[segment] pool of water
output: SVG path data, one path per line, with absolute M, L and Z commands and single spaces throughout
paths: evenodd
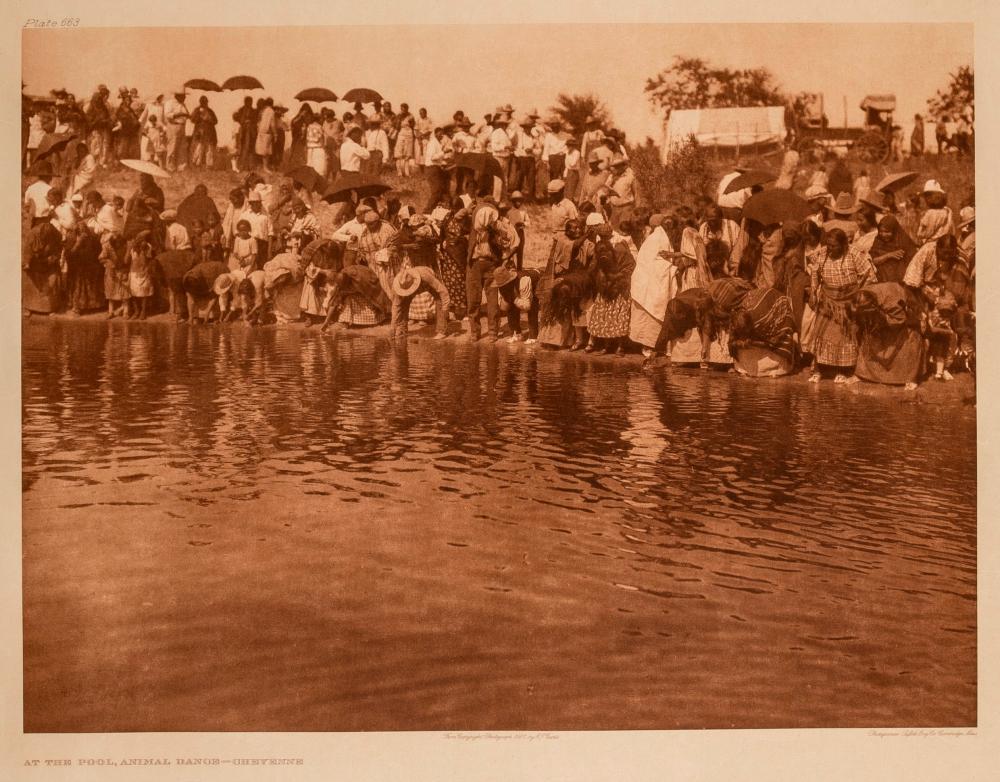
M 842 388 L 684 371 L 642 372 L 632 363 L 500 346 L 413 341 L 402 350 L 368 336 L 281 330 L 37 320 L 23 332 L 23 544 L 25 731 L 586 729 L 915 725 L 973 725 L 976 720 L 976 446 L 974 409 L 857 397 Z

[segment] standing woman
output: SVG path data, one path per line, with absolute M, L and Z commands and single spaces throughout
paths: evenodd
M 468 240 L 471 229 L 471 215 L 468 209 L 472 202 L 469 196 L 454 199 L 451 212 L 446 218 L 442 226 L 442 239 L 438 258 L 442 281 L 448 290 L 451 308 L 457 320 L 462 320 L 466 315 L 467 310 L 466 297 L 466 279 L 468 251 Z
M 60 260 L 62 249 L 62 237 L 58 229 L 49 221 L 43 221 L 33 226 L 29 232 L 25 234 L 22 251 L 22 298 L 25 314 L 30 317 L 32 313 L 50 314 L 58 309 L 60 297 Z
M 312 114 L 305 130 L 306 164 L 312 168 L 322 177 L 326 177 L 328 166 L 325 136 L 319 114 Z
M 105 301 L 103 294 L 103 282 L 104 270 L 100 261 L 101 241 L 82 219 L 67 232 L 64 247 L 67 271 L 66 280 L 68 303 L 72 313 L 78 315 L 84 312 L 103 308 Z
M 237 148 L 238 166 L 240 171 L 250 171 L 253 167 L 253 156 L 256 137 L 257 112 L 254 110 L 252 98 L 247 96 L 242 107 L 233 114 L 233 119 L 238 128 L 238 139 Z
M 289 167 L 306 164 L 306 130 L 314 118 L 314 113 L 310 104 L 304 103 L 291 122 L 291 141 Z
M 908 266 L 916 251 L 916 247 L 908 234 L 904 231 L 896 217 L 892 215 L 886 215 L 877 226 L 875 238 L 869 251 L 879 282 L 902 282 Z
M 819 365 L 837 368 L 835 383 L 857 383 L 853 371 L 858 355 L 858 341 L 856 328 L 848 313 L 848 304 L 859 289 L 876 279 L 876 272 L 867 253 L 849 246 L 846 232 L 836 228 L 826 234 L 824 245 L 817 255 L 816 264 L 811 277 L 810 303 L 816 315 L 808 343 L 802 347 L 816 358 L 817 370 L 809 377 L 809 382 L 819 382 L 821 374 L 818 370 Z
M 655 214 L 648 219 L 652 231 L 640 247 L 630 284 L 631 307 L 629 339 L 643 347 L 643 356 L 648 359 L 652 357 L 659 338 L 668 302 L 676 293 L 676 270 L 670 259 L 674 249 L 664 227 L 665 215 Z
M 855 214 L 855 221 L 858 226 L 858 232 L 852 242 L 852 246 L 866 253 L 870 252 L 878 233 L 878 223 L 876 214 L 873 208 L 868 205 L 863 205 Z
M 594 304 L 590 313 L 589 330 L 592 338 L 602 340 L 604 346 L 597 350 L 598 355 L 614 350 L 616 356 L 623 356 L 629 332 L 630 295 L 631 277 L 635 267 L 635 260 L 628 248 L 626 240 L 614 241 L 614 232 L 610 225 L 604 224 L 597 227 L 596 264 L 594 276 L 596 294 Z

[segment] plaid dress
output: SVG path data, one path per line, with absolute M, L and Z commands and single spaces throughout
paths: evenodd
M 854 292 L 867 283 L 875 281 L 876 273 L 868 253 L 849 246 L 842 258 L 832 259 L 824 246 L 816 255 L 816 264 L 811 273 L 812 289 L 816 294 L 817 306 L 812 326 L 804 350 L 814 355 L 817 363 L 837 367 L 853 367 L 857 361 L 858 345 L 856 328 L 846 313 L 846 306 Z

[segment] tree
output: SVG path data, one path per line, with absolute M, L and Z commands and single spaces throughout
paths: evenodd
M 958 71 L 950 76 L 951 80 L 946 91 L 938 90 L 935 96 L 927 101 L 928 113 L 936 120 L 943 116 L 958 114 L 966 107 L 974 108 L 974 72 L 972 66 L 961 66 Z
M 672 66 L 647 80 L 645 90 L 651 103 L 662 109 L 667 118 L 673 109 L 683 109 L 783 105 L 786 100 L 770 71 L 764 67 L 744 69 L 712 68 L 704 59 L 676 56 Z
M 612 120 L 610 112 L 605 104 L 596 96 L 592 94 L 580 95 L 572 95 L 560 93 L 557 98 L 557 105 L 550 108 L 550 112 L 561 120 L 571 131 L 575 135 L 583 134 L 588 117 L 592 117 L 598 122 L 600 127 L 607 128 L 611 125 Z

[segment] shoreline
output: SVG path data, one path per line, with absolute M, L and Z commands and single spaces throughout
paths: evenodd
M 658 359 L 648 368 L 642 369 L 643 358 L 640 352 L 630 352 L 620 357 L 612 355 L 597 355 L 583 351 L 555 350 L 544 347 L 540 344 L 510 343 L 502 336 L 493 344 L 485 337 L 474 343 L 470 342 L 464 322 L 451 321 L 446 340 L 434 341 L 435 327 L 431 324 L 409 328 L 407 341 L 436 342 L 559 356 L 566 360 L 586 361 L 604 367 L 627 367 L 652 373 L 664 371 L 727 377 L 731 374 L 721 364 L 704 371 L 694 365 L 674 365 L 664 358 Z M 809 370 L 805 368 L 788 376 L 756 378 L 741 376 L 743 382 L 788 383 L 815 388 L 834 388 L 856 396 L 893 399 L 910 404 L 976 406 L 976 388 L 974 379 L 967 373 L 957 374 L 950 383 L 927 378 L 914 390 L 907 391 L 903 386 L 893 386 L 862 381 L 851 385 L 839 385 L 825 379 L 819 384 L 808 384 Z M 249 327 L 241 319 L 226 323 L 192 324 L 176 321 L 167 312 L 148 316 L 145 321 L 127 320 L 120 317 L 108 320 L 104 311 L 76 316 L 67 313 L 37 314 L 22 318 L 22 329 L 36 323 L 126 324 L 140 326 L 207 329 L 252 328 L 258 330 L 293 330 L 333 339 L 343 335 L 352 338 L 367 337 L 391 342 L 389 324 L 367 327 L 338 326 L 323 334 L 318 324 L 308 326 L 302 322 Z

